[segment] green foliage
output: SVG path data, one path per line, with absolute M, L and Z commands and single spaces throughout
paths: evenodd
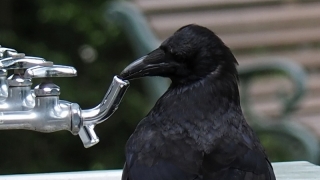
M 28 1 L 6 0 L 0 2 L 0 7 L 3 7 L 0 13 L 0 46 L 13 48 L 28 55 L 42 57 L 57 64 L 74 66 L 78 71 L 78 76 L 73 78 L 58 78 L 53 81 L 60 86 L 62 94 L 60 98 L 69 101 L 78 103 L 84 109 L 91 108 L 100 102 L 111 82 L 113 76 L 119 73 L 133 58 L 132 52 L 123 33 L 111 22 L 106 22 L 103 14 L 108 2 L 101 0 L 92 1 L 76 0 L 61 1 L 44 0 Z M 124 147 L 126 141 L 140 119 L 146 111 L 145 106 L 146 99 L 141 94 L 141 85 L 136 81 L 129 89 L 118 111 L 106 122 L 96 127 L 96 131 L 100 139 L 100 143 L 88 149 L 84 148 L 78 136 L 73 136 L 68 132 L 59 132 L 47 134 L 21 130 L 0 131 L 1 157 L 0 174 L 17 173 L 26 173 L 104 169 L 122 168 L 124 160 Z M 41 80 L 34 80 L 34 85 L 38 84 Z M 89 55 L 84 52 L 89 51 Z
M 277 134 L 265 133 L 261 133 L 260 132 L 259 137 L 263 145 L 266 149 L 268 156 L 272 162 L 292 161 L 293 160 L 305 160 L 306 156 L 305 158 L 301 157 L 301 154 L 305 151 L 301 145 L 297 140 L 290 137 L 285 134 Z M 284 142 L 288 142 L 289 143 L 284 143 Z M 287 150 L 290 149 L 290 151 Z

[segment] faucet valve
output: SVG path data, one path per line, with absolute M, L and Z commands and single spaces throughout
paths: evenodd
M 77 72 L 75 68 L 68 66 L 56 65 L 52 65 L 54 66 L 38 66 L 32 67 L 26 70 L 27 71 L 23 74 L 25 79 L 32 78 L 41 78 L 62 77 L 72 77 L 77 75 Z M 58 86 L 53 83 L 49 82 L 42 82 L 42 83 L 35 87 L 34 92 L 36 96 L 59 96 L 60 94 L 60 90 L 59 86 Z
M 16 50 L 9 48 L 5 48 L 0 46 L 0 59 L 8 57 L 23 57 L 26 55 L 22 53 L 18 53 Z
M 38 65 L 45 66 L 53 66 L 53 62 L 44 61 L 46 60 L 42 58 L 25 56 L 24 55 L 20 57 L 14 56 L 13 56 L 1 59 L 0 60 L 0 69 L 2 70 L 6 69 L 7 70 L 14 70 L 14 74 L 8 78 L 8 82 L 9 86 L 31 86 L 32 83 L 30 78 L 23 78 L 22 74 L 23 75 L 24 75 L 25 69 L 35 66 L 40 66 Z
M 75 68 L 68 66 L 56 65 L 52 65 L 54 66 L 35 66 L 28 69 L 26 71 L 24 75 L 25 78 L 42 78 L 59 77 L 72 77 L 77 75 L 77 72 Z
M 42 58 L 36 57 L 26 56 L 22 56 L 24 57 L 9 57 L 1 59 L 0 60 L 0 68 L 3 69 L 25 69 L 36 66 L 53 66 L 53 63 Z
M 6 48 L 0 48 L 0 86 L 1 84 L 0 91 L 0 95 L 2 100 L 0 106 L 0 110 L 3 111 L 29 110 L 33 108 L 35 104 L 33 93 L 31 89 L 32 81 L 31 83 L 31 78 L 23 78 L 26 69 L 35 66 L 39 65 L 46 66 L 51 66 L 54 64 L 51 62 L 46 62 L 43 58 L 24 56 L 24 54 L 19 54 L 14 50 Z M 7 70 L 13 70 L 14 72 L 7 80 Z
M 41 83 L 34 88 L 34 90 L 35 96 L 39 97 L 44 96 L 59 96 L 60 94 L 60 87 L 53 83 L 49 82 L 43 82 Z

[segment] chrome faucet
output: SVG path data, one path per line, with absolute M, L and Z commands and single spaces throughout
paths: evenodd
M 63 130 L 67 130 L 75 135 L 79 135 L 86 148 L 93 146 L 100 141 L 95 132 L 93 127 L 109 118 L 118 107 L 124 94 L 129 86 L 129 82 L 122 80 L 115 75 L 109 89 L 100 104 L 93 108 L 86 110 L 82 110 L 77 103 L 70 102 L 59 99 L 60 89 L 52 80 L 53 77 L 72 77 L 77 75 L 76 69 L 69 66 L 55 65 L 51 62 L 47 61 L 42 58 L 25 56 L 24 54 L 18 53 L 14 49 L 4 48 L 0 47 L 0 130 L 19 129 L 25 129 L 48 133 Z M 44 80 L 32 90 L 31 87 L 33 78 L 41 78 Z M 13 74 L 8 78 L 6 78 L 8 70 L 14 70 Z

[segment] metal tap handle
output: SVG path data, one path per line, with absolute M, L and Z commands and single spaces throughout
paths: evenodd
M 15 50 L 10 48 L 1 47 L 0 45 L 0 59 L 8 57 L 15 57 L 20 56 L 20 57 L 22 56 L 23 58 L 24 54 L 23 53 L 19 53 Z
M 11 57 L 0 59 L 0 68 L 3 69 L 25 69 L 36 66 L 53 66 L 53 63 L 49 61 L 45 61 L 45 59 L 37 57 L 24 56 L 22 57 Z
M 54 65 L 52 66 L 47 66 L 49 67 L 43 66 L 37 66 L 27 69 L 24 75 L 25 78 L 38 78 L 57 77 L 73 77 L 77 75 L 77 72 L 75 68 L 70 66 Z

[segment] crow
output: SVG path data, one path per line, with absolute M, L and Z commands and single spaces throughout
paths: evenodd
M 257 136 L 245 120 L 240 104 L 237 67 L 238 63 L 231 51 L 215 33 L 204 27 L 193 24 L 183 26 L 161 44 L 158 48 L 127 66 L 120 74 L 121 79 L 129 80 L 146 76 L 159 76 L 171 79 L 171 83 L 167 91 L 160 97 L 151 110 L 140 122 L 127 142 L 125 151 L 126 159 L 122 176 L 122 180 L 276 180 L 272 166 Z

